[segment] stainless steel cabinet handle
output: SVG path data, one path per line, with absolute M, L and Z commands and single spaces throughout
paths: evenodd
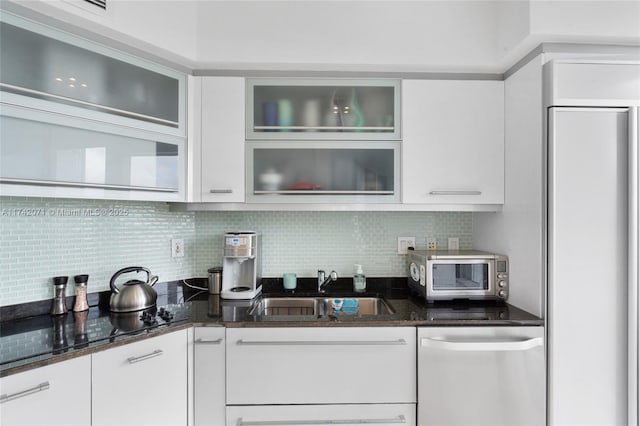
M 33 94 L 40 98 L 49 99 L 55 99 L 81 106 L 99 110 L 100 111 L 113 112 L 119 115 L 159 124 L 166 125 L 177 128 L 180 123 L 173 121 L 164 119 L 115 108 L 99 104 L 83 101 L 76 99 L 44 92 L 4 83 L 0 83 L 0 87 L 5 87 L 22 94 Z
M 51 186 L 58 186 L 76 188 L 92 188 L 118 190 L 137 190 L 159 192 L 178 192 L 178 189 L 173 188 L 148 187 L 108 184 L 98 184 L 77 182 L 55 181 L 33 179 L 13 178 L 0 178 L 0 183 L 32 185 Z
M 435 190 L 428 193 L 431 195 L 451 195 L 455 196 L 462 195 L 481 195 L 483 191 L 471 190 L 445 190 L 447 191 L 441 190 Z
M 132 364 L 149 359 L 163 354 L 163 351 L 159 349 L 152 351 L 151 353 L 136 357 L 131 357 L 127 358 L 128 364 Z
M 197 344 L 204 344 L 217 345 L 222 343 L 223 339 L 221 338 L 220 338 L 216 340 L 207 340 L 200 338 L 199 338 L 195 340 L 196 345 Z
M 47 380 L 47 382 L 40 383 L 40 384 L 34 387 L 18 392 L 11 394 L 4 394 L 0 395 L 0 403 L 4 403 L 13 400 L 35 393 L 46 390 L 50 389 L 50 384 Z
M 239 339 L 236 343 L 238 345 L 253 346 L 377 346 L 400 345 L 407 345 L 407 341 L 403 339 L 386 341 L 250 341 Z
M 495 340 L 446 340 L 434 338 L 425 338 L 421 339 L 421 346 L 426 347 L 454 351 L 522 351 L 531 349 L 543 345 L 544 342 L 542 337 L 535 337 L 537 338 L 525 339 Z
M 237 426 L 270 426 L 303 425 L 325 425 L 358 424 L 402 424 L 406 423 L 406 419 L 404 415 L 400 415 L 391 419 L 347 419 L 325 420 L 283 420 L 261 421 L 245 421 L 240 417 L 236 423 Z
M 231 189 L 211 189 L 210 188 L 209 193 L 214 194 L 228 194 L 233 193 L 233 190 Z

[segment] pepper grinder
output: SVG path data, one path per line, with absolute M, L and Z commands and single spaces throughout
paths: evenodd
M 66 298 L 66 288 L 68 277 L 66 276 L 59 276 L 53 278 L 55 290 L 55 295 L 53 301 L 51 312 L 51 315 L 61 315 L 67 313 Z
M 76 285 L 76 295 L 75 302 L 73 307 L 73 311 L 76 312 L 84 311 L 89 309 L 87 298 L 87 284 L 89 275 L 78 275 L 74 276 L 74 280 Z

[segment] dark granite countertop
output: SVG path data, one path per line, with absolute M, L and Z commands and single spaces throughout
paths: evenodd
M 69 312 L 59 317 L 47 314 L 50 303 L 42 302 L 0 308 L 0 377 L 87 354 L 191 326 L 255 327 L 416 326 L 543 326 L 543 320 L 511 305 L 488 302 L 456 302 L 429 304 L 409 292 L 405 278 L 367 278 L 367 293 L 352 293 L 350 279 L 341 279 L 329 285 L 328 294 L 318 294 L 314 278 L 299 278 L 297 291 L 285 293 L 281 279 L 263 279 L 263 293 L 254 300 L 229 300 L 184 286 L 182 282 L 160 283 L 155 286 L 158 292 L 157 308 L 148 311 L 156 315 L 157 323 L 145 324 L 139 319 L 140 313 L 122 314 L 110 313 L 108 309 L 108 292 L 92 295 L 89 310 L 81 313 Z M 360 315 L 341 314 L 319 317 L 277 316 L 271 317 L 251 315 L 251 309 L 260 297 L 320 297 L 337 298 L 360 297 L 382 297 L 393 309 L 393 313 L 382 315 Z M 158 311 L 169 311 L 173 317 L 163 319 Z M 206 285 L 206 281 L 195 279 L 187 282 L 197 285 Z M 67 304 L 72 307 L 72 299 Z

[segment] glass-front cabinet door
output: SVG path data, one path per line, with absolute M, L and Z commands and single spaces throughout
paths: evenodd
M 0 22 L 0 93 L 4 103 L 34 108 L 178 136 L 186 135 L 185 124 L 186 75 L 182 73 L 41 24 L 25 20 L 9 13 L 4 13 Z
M 247 96 L 247 139 L 257 139 L 380 140 L 400 140 L 400 81 L 391 79 L 360 79 L 356 80 L 334 79 L 248 79 Z
M 3 195 L 56 197 L 131 199 L 166 201 L 184 201 L 184 154 L 186 135 L 186 75 L 182 73 L 38 23 L 4 12 L 0 17 L 0 188 Z
M 286 141 L 276 142 L 247 142 L 247 201 L 262 203 L 336 202 L 341 203 L 382 203 L 399 201 L 399 155 L 400 142 L 387 141 L 366 142 L 316 141 L 303 143 L 294 143 Z
M 183 184 L 181 177 L 184 170 L 180 160 L 184 155 L 182 138 L 158 134 L 152 136 L 147 132 L 123 132 L 120 127 L 101 123 L 92 123 L 70 117 L 52 117 L 47 112 L 28 110 L 21 107 L 2 105 L 0 109 L 0 183 L 4 184 L 3 194 L 23 195 L 34 194 L 26 187 L 31 185 L 52 188 L 39 195 L 62 195 L 61 189 L 86 189 L 81 195 L 98 195 L 105 190 L 146 192 L 149 196 L 139 195 L 139 199 L 155 199 L 179 202 Z

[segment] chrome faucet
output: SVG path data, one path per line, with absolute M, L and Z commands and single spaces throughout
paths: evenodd
M 318 270 L 318 292 L 321 293 L 325 293 L 325 289 L 328 284 L 332 281 L 336 281 L 338 277 L 337 272 L 335 271 L 331 271 L 331 272 L 327 278 L 324 270 Z

